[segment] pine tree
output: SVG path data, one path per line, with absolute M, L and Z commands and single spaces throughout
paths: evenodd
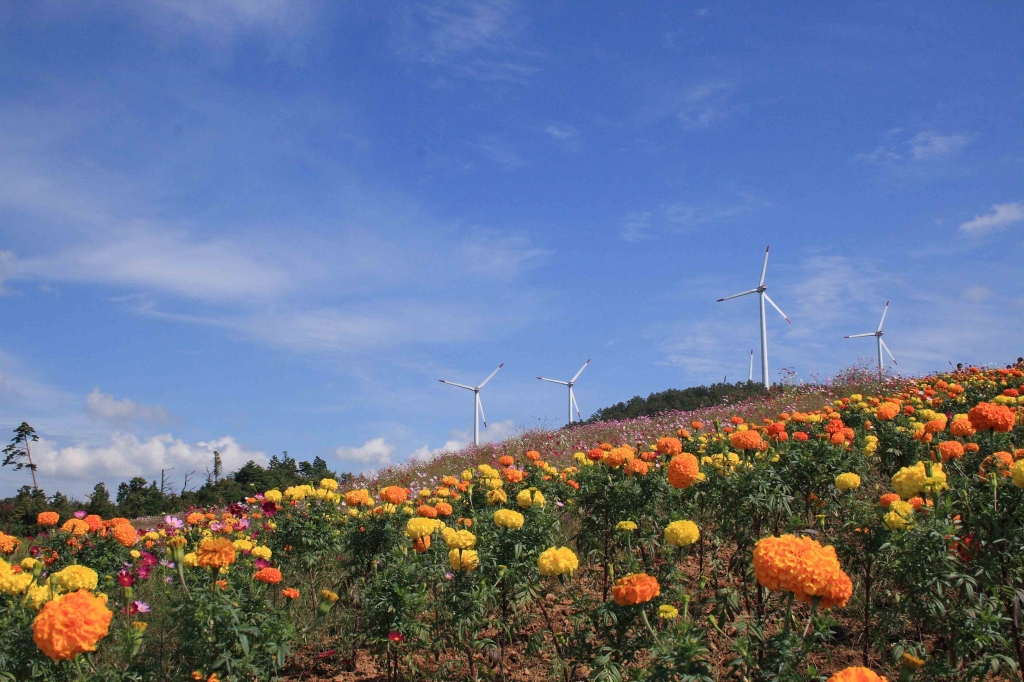
M 34 490 L 39 491 L 36 475 L 37 465 L 33 462 L 30 450 L 29 443 L 38 441 L 39 439 L 34 430 L 27 422 L 22 422 L 22 424 L 14 430 L 15 436 L 10 443 L 3 451 L 5 458 L 2 466 L 13 465 L 16 471 L 27 467 L 32 474 Z M 27 459 L 27 464 L 20 460 Z
M 220 453 L 217 451 L 213 451 L 213 471 L 214 483 L 218 482 L 222 473 L 222 461 Z

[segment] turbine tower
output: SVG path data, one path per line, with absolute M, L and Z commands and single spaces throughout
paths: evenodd
M 759 284 L 756 288 L 719 299 L 719 302 L 755 293 L 759 294 L 760 322 L 761 362 L 762 381 L 766 389 L 770 389 L 767 336 L 765 305 L 766 299 L 786 320 L 788 324 L 792 322 L 767 294 L 767 286 L 764 284 L 765 280 L 770 246 L 767 246 Z
M 748 383 L 752 382 L 753 380 L 754 353 L 754 349 L 751 349 L 750 354 L 749 364 Z
M 894 357 L 882 338 L 884 333 L 882 329 L 889 305 L 889 301 L 887 301 L 880 322 L 876 331 L 871 333 L 857 334 L 843 337 L 846 338 L 855 338 L 872 336 L 876 338 L 878 370 L 880 375 L 883 375 L 885 370 L 882 352 L 883 348 L 888 353 L 894 364 L 898 364 Z
M 479 423 L 481 416 L 485 429 L 487 425 L 480 395 L 480 391 L 503 366 L 502 362 L 485 380 L 475 387 L 460 384 L 440 379 L 439 381 L 448 385 L 472 391 L 474 395 L 473 439 L 474 445 L 479 445 Z
M 582 421 L 580 412 L 574 396 L 573 387 L 576 381 L 592 360 L 588 359 L 572 379 L 567 382 L 558 380 L 550 379 L 542 377 L 536 377 L 540 380 L 567 386 L 568 388 L 568 423 L 573 424 L 573 410 L 575 409 L 580 421 Z

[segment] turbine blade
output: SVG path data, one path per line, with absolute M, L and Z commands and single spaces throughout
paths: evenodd
M 439 381 L 446 384 L 468 390 L 474 390 L 474 388 L 469 386 L 464 385 L 440 379 Z
M 882 317 L 878 326 L 877 331 L 881 331 L 888 309 L 889 305 L 889 301 L 887 301 L 884 308 Z
M 720 302 L 736 298 L 750 294 L 757 293 L 757 289 L 753 289 L 751 290 L 745 291 L 737 294 L 718 299 L 717 298 L 717 302 Z
M 877 333 L 864 333 L 862 334 L 858 334 L 846 336 L 843 337 L 850 339 L 848 338 L 870 337 L 877 336 Z
M 576 374 L 570 381 L 570 383 L 574 383 L 586 368 L 589 365 L 590 359 L 588 359 Z
M 759 282 L 759 286 L 763 286 L 765 280 L 770 246 L 765 248 L 766 249 L 762 271 Z
M 570 389 L 570 393 L 572 401 L 574 407 L 577 412 L 578 418 L 582 421 L 581 413 L 577 403 L 575 397 L 574 393 Z
M 483 388 L 503 366 L 504 363 L 501 363 L 482 383 L 477 386 L 477 390 Z
M 882 339 L 879 339 L 880 343 L 887 353 L 892 360 L 894 364 L 898 364 L 888 347 Z
M 775 303 L 765 292 L 764 294 L 763 294 L 765 298 L 779 313 L 781 315 L 786 319 L 787 323 L 791 323 L 791 320 L 786 315 Z
M 544 381 L 558 384 L 563 385 L 568 385 L 568 382 L 557 380 L 550 379 L 538 376 L 537 378 L 540 380 Z
M 484 428 L 487 428 L 487 422 L 486 418 L 482 404 L 482 400 L 480 398 L 478 393 L 477 395 L 477 406 L 479 410 L 483 424 Z

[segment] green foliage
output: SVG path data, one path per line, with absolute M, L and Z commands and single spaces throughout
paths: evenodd
M 682 389 L 669 389 L 665 391 L 650 394 L 646 399 L 636 396 L 627 401 L 597 410 L 586 422 L 593 423 L 605 421 L 631 419 L 643 416 L 650 416 L 669 411 L 688 411 L 722 404 L 726 402 L 734 403 L 751 398 L 765 395 L 767 392 L 762 384 L 753 382 L 739 382 L 734 384 L 718 383 L 707 386 L 699 386 Z

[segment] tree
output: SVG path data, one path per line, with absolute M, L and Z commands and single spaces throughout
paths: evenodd
M 89 502 L 85 509 L 90 513 L 98 515 L 104 518 L 108 518 L 112 516 L 116 513 L 116 506 L 111 502 L 110 495 L 103 482 L 100 482 L 95 485 L 92 493 L 89 497 Z
M 30 450 L 29 443 L 38 441 L 39 439 L 34 430 L 27 422 L 22 422 L 22 424 L 14 430 L 15 436 L 10 443 L 3 451 L 5 458 L 2 466 L 13 465 L 16 471 L 27 467 L 31 472 L 33 480 L 33 488 L 37 491 L 39 490 L 36 475 L 37 465 L 33 462 Z M 27 459 L 27 464 L 20 460 Z
M 220 453 L 217 451 L 213 451 L 213 473 L 214 483 L 218 482 L 222 473 L 222 459 Z

